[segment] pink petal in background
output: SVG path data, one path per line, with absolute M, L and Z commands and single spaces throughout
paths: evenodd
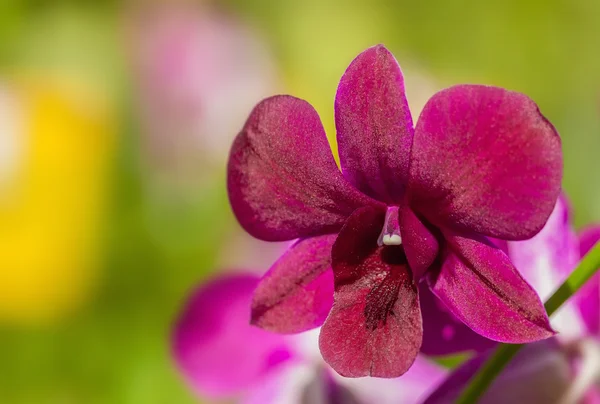
M 172 348 L 175 361 L 191 388 L 201 396 L 218 397 L 232 397 L 240 394 L 292 358 L 293 354 L 288 341 L 282 336 L 249 326 L 251 297 L 258 280 L 256 276 L 249 274 L 229 274 L 213 281 L 205 283 L 192 293 L 177 321 L 172 336 Z

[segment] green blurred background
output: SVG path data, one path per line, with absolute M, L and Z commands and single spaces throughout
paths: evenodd
M 396 55 L 405 73 L 409 100 L 415 113 L 436 90 L 456 83 L 473 82 L 497 85 L 524 92 L 533 98 L 563 136 L 565 163 L 564 187 L 573 202 L 577 226 L 600 220 L 600 180 L 595 176 L 600 135 L 600 2 L 592 0 L 476 1 L 307 0 L 301 1 L 241 0 L 220 1 L 69 1 L 1 0 L 0 5 L 0 403 L 196 403 L 181 381 L 169 359 L 169 329 L 187 292 L 208 275 L 231 268 L 265 270 L 280 248 L 250 240 L 237 226 L 228 208 L 224 184 L 227 148 L 252 107 L 263 96 L 284 92 L 304 98 L 316 106 L 333 141 L 333 99 L 338 79 L 354 56 L 367 47 L 382 42 Z

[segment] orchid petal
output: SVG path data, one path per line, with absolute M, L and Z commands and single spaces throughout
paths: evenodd
M 561 194 L 549 219 L 543 229 L 535 236 L 529 240 L 508 242 L 508 255 L 515 266 L 527 281 L 536 291 L 542 300 L 547 300 L 569 275 L 579 261 L 579 241 L 575 232 L 571 225 L 568 203 L 565 196 Z M 573 299 L 562 306 L 552 317 L 551 323 L 561 334 L 561 338 L 567 338 L 580 337 L 585 330 L 583 320 L 579 314 Z
M 319 340 L 321 352 L 326 362 L 342 376 L 351 377 L 371 376 L 391 378 L 400 376 L 408 370 L 414 361 L 421 345 L 422 329 L 417 290 L 401 246 L 378 246 L 377 239 L 384 220 L 385 212 L 369 208 L 362 208 L 353 213 L 341 231 L 332 249 L 332 263 L 335 285 L 334 305 L 330 314 L 322 328 Z
M 583 399 L 581 400 L 582 404 L 600 404 L 600 388 L 596 386 L 591 386 L 586 392 Z
M 391 204 L 398 203 L 402 198 L 407 181 L 411 145 L 414 131 L 410 112 L 405 95 L 403 74 L 395 58 L 384 46 L 378 45 L 363 52 L 354 59 L 342 77 L 338 87 L 335 102 L 335 119 L 341 166 L 345 177 L 359 189 L 365 193 L 377 199 Z
M 558 199 L 555 207 L 544 228 L 535 236 L 529 240 L 508 242 L 508 253 L 513 263 L 526 280 L 534 287 L 542 299 L 547 299 L 566 278 L 579 260 L 579 241 L 575 232 L 571 225 L 566 198 L 563 196 Z
M 268 241 L 282 241 L 337 232 L 351 213 L 360 206 L 379 204 L 351 186 L 345 179 L 337 167 L 328 144 L 324 130 L 318 115 L 312 106 L 305 101 L 289 96 L 276 96 L 264 100 L 255 107 L 241 132 L 233 143 L 228 166 L 228 189 L 231 205 L 240 224 L 254 237 Z
M 508 241 L 489 237 L 486 238 L 495 246 L 508 255 L 509 254 L 508 249 Z
M 432 290 L 448 309 L 464 323 L 479 334 L 495 341 L 511 343 L 527 343 L 551 337 L 554 333 L 551 327 L 545 310 L 537 294 L 518 272 L 505 254 L 486 239 L 478 236 L 466 237 L 445 232 L 448 245 L 439 273 L 432 273 L 430 280 Z
M 540 404 L 556 404 L 569 401 L 561 401 L 571 385 L 571 369 L 569 359 L 565 353 L 561 351 L 555 340 L 550 340 L 528 345 L 522 349 L 501 373 L 495 378 L 490 387 L 477 402 L 481 404 L 496 404 L 517 403 Z M 469 381 L 486 361 L 490 354 L 489 352 L 469 360 L 457 369 L 425 400 L 423 404 L 447 404 L 454 403 Z
M 235 274 L 222 277 L 205 284 L 193 292 L 180 315 L 173 333 L 172 342 L 173 354 L 179 368 L 192 389 L 199 395 L 213 397 L 230 397 L 243 391 L 261 380 L 292 357 L 291 348 L 282 336 L 264 331 L 249 324 L 251 295 L 259 279 L 252 274 Z
M 299 240 L 276 262 L 260 281 L 255 291 L 252 306 L 252 323 L 266 330 L 282 333 L 297 333 L 321 326 L 325 320 L 333 304 L 333 274 L 331 270 L 331 248 L 335 240 L 335 234 Z
M 600 277 L 597 273 L 586 283 L 574 297 L 588 330 L 594 335 L 600 334 Z M 580 256 L 583 257 L 600 239 L 600 226 L 594 226 L 586 229 L 582 232 L 579 239 L 580 243 Z
M 587 228 L 583 230 L 579 237 L 580 257 L 585 256 L 600 240 L 600 225 L 596 225 Z
M 411 209 L 406 207 L 399 210 L 399 222 L 404 250 L 415 280 L 419 280 L 435 260 L 439 251 L 439 243 L 436 237 L 432 232 L 415 214 Z
M 476 232 L 488 236 L 509 240 L 527 239 L 539 232 L 552 212 L 560 190 L 562 174 L 562 160 L 561 141 L 554 127 L 545 119 L 534 102 L 525 95 L 495 87 L 472 85 L 462 85 L 449 88 L 435 94 L 424 107 L 416 127 L 412 152 L 409 188 L 411 196 L 411 206 L 437 226 Z
M 497 343 L 478 334 L 463 323 L 446 308 L 440 299 L 433 294 L 425 282 L 419 283 L 419 291 L 420 303 L 423 321 L 423 342 L 421 348 L 421 352 L 427 355 L 439 356 L 460 353 L 458 352 L 470 351 L 483 352 L 498 344 Z

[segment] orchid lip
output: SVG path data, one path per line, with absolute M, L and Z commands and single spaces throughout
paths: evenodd
M 381 246 L 385 245 L 388 246 L 397 246 L 402 244 L 402 239 L 399 226 L 398 215 L 398 206 L 391 206 L 387 208 L 387 209 L 383 226 L 382 230 L 378 239 L 378 245 Z

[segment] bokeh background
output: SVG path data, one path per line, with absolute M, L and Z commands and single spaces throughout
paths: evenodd
M 290 93 L 310 101 L 319 112 L 333 142 L 333 99 L 339 78 L 353 57 L 365 48 L 382 42 L 396 55 L 405 73 L 409 101 L 415 114 L 435 91 L 453 84 L 469 82 L 503 86 L 530 95 L 563 136 L 565 163 L 564 187 L 573 202 L 577 226 L 600 220 L 600 180 L 597 175 L 600 133 L 600 2 L 589 0 L 509 0 L 501 2 L 426 0 L 301 0 L 155 1 L 1 0 L 0 5 L 0 402 L 13 404 L 198 403 L 177 375 L 170 357 L 168 340 L 174 318 L 189 290 L 216 272 L 236 269 L 265 270 L 282 247 L 250 240 L 237 226 L 228 207 L 224 179 L 228 147 L 255 102 L 274 93 Z

